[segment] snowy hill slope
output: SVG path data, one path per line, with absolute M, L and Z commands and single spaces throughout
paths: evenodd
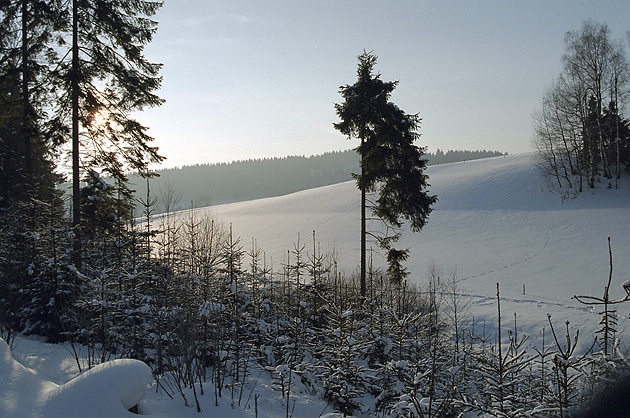
M 421 234 L 404 231 L 401 245 L 412 250 L 407 265 L 411 273 L 409 280 L 418 284 L 427 283 L 430 265 L 436 265 L 446 277 L 456 273 L 464 293 L 470 295 L 473 305 L 470 313 L 478 319 L 494 323 L 496 315 L 496 283 L 500 283 L 504 318 L 511 322 L 515 311 L 519 317 L 519 328 L 535 335 L 546 325 L 546 313 L 550 313 L 557 324 L 570 320 L 573 327 L 582 328 L 582 335 L 589 335 L 598 325 L 597 309 L 588 309 L 570 298 L 575 294 L 601 296 L 609 273 L 607 237 L 611 237 L 614 259 L 612 297 L 623 297 L 622 283 L 630 278 L 630 192 L 626 184 L 619 190 L 611 190 L 602 185 L 594 192 L 587 192 L 577 198 L 563 201 L 557 192 L 551 192 L 535 167 L 530 154 L 526 154 L 428 167 L 430 192 L 440 198 Z M 333 246 L 339 255 L 340 266 L 348 271 L 353 270 L 359 263 L 359 194 L 353 181 L 279 197 L 199 209 L 196 214 L 209 213 L 226 224 L 231 223 L 246 249 L 254 238 L 277 270 L 286 259 L 287 250 L 292 250 L 298 234 L 310 250 L 313 229 L 324 251 Z M 621 306 L 621 317 L 627 317 L 628 307 Z
M 589 346 L 599 321 L 598 309 L 590 309 L 571 299 L 574 294 L 601 295 L 609 273 L 607 237 L 611 237 L 614 253 L 613 298 L 622 298 L 621 283 L 627 281 L 630 264 L 630 189 L 627 184 L 620 190 L 608 190 L 605 186 L 564 203 L 558 194 L 549 192 L 532 163 L 530 155 L 522 155 L 429 167 L 431 191 L 440 198 L 425 229 L 418 235 L 406 230 L 401 244 L 410 248 L 412 255 L 407 264 L 411 273 L 410 280 L 421 285 L 427 282 L 430 265 L 437 265 L 448 277 L 456 272 L 463 295 L 471 302 L 469 315 L 475 317 L 478 332 L 482 322 L 491 337 L 496 327 L 496 282 L 501 284 L 503 327 L 512 327 L 514 313 L 518 313 L 519 333 L 531 336 L 527 344 L 540 348 L 542 327 L 547 326 L 546 313 L 551 314 L 562 342 L 564 334 L 564 321 L 571 321 L 572 336 L 580 328 L 581 349 Z M 272 387 L 272 374 L 252 373 L 247 382 L 249 397 L 255 392 L 260 414 L 255 414 L 249 401 L 242 407 L 232 407 L 229 396 L 222 397 L 217 408 L 213 395 L 201 396 L 202 415 L 179 398 L 171 399 L 152 388 L 147 393 L 148 367 L 133 360 L 116 360 L 79 374 L 69 345 L 46 344 L 33 339 L 18 337 L 12 351 L 0 338 L 0 417 L 53 417 L 82 416 L 135 417 L 127 408 L 136 403 L 144 416 L 165 417 L 220 416 L 225 417 L 284 417 L 286 410 L 278 391 Z M 309 250 L 312 230 L 316 230 L 323 249 L 329 244 L 336 248 L 342 268 L 352 271 L 358 263 L 359 194 L 351 182 L 302 192 L 283 197 L 198 209 L 194 216 L 210 213 L 225 223 L 232 223 L 245 248 L 254 236 L 279 270 L 283 255 L 292 247 L 299 231 Z M 296 384 L 293 396 L 295 417 L 341 417 L 323 401 Z M 628 347 L 627 319 L 630 309 L 629 302 L 618 307 L 624 348 Z M 190 216 L 186 211 L 176 216 Z

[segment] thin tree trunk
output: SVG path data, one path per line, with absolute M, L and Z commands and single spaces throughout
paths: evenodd
M 361 297 L 366 297 L 366 190 L 365 186 L 363 157 L 364 147 L 364 137 L 362 134 L 361 141 L 362 158 L 361 169 L 361 265 L 360 288 Z
M 614 89 L 615 93 L 615 113 L 616 135 L 615 139 L 616 149 L 616 153 L 615 176 L 615 188 L 618 189 L 618 185 L 620 177 L 620 149 L 619 126 L 619 121 L 618 98 L 618 81 L 615 77 L 615 85 Z
M 497 338 L 498 352 L 498 375 L 499 397 L 499 410 L 504 413 L 504 384 L 503 380 L 504 374 L 504 368 L 502 348 L 501 333 L 501 309 L 500 302 L 499 283 L 496 284 L 497 290 L 497 300 L 498 322 Z
M 30 186 L 32 174 L 32 166 L 30 128 L 29 118 L 30 114 L 29 107 L 29 88 L 30 74 L 28 66 L 28 0 L 22 0 L 21 8 L 22 8 L 22 65 L 22 129 L 24 144 L 24 160 L 26 179 Z
M 79 171 L 79 103 L 79 60 L 78 37 L 78 0 L 73 0 L 72 6 L 73 22 L 72 69 L 71 81 L 72 93 L 72 167 L 73 189 L 73 230 L 74 234 L 73 245 L 73 262 L 77 268 L 81 268 L 82 262 L 80 225 L 80 194 Z

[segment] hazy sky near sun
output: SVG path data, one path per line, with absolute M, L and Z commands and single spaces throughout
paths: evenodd
M 146 49 L 147 59 L 164 64 L 161 95 L 167 103 L 138 115 L 167 159 L 163 167 L 290 155 L 308 155 L 352 148 L 358 144 L 335 131 L 332 124 L 338 121 L 333 104 L 342 101 L 338 86 L 356 82 L 357 56 L 365 49 L 379 56 L 376 68 L 384 81 L 400 80 L 391 100 L 408 113 L 418 113 L 422 119 L 420 144 L 430 149 L 487 149 L 517 153 L 533 151 L 532 114 L 539 105 L 545 89 L 561 71 L 565 32 L 579 29 L 586 18 L 607 23 L 613 39 L 624 39 L 630 27 L 630 1 L 569 1 L 541 0 L 529 1 L 311 0 L 166 0 L 156 17 L 160 25 L 153 42 Z

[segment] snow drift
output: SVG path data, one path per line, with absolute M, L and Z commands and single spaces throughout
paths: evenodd
M 0 403 L 0 416 L 16 418 L 48 417 L 72 417 L 111 418 L 136 416 L 127 410 L 142 402 L 148 387 L 153 381 L 151 370 L 145 363 L 137 360 L 122 359 L 106 362 L 86 371 L 63 385 L 58 385 L 47 380 L 32 369 L 25 367 L 16 360 L 6 342 L 0 338 Z
M 24 366 L 15 360 L 9 347 L 5 341 L 0 337 L 0 416 L 7 417 L 22 418 L 37 416 L 37 412 L 43 404 L 47 393 L 58 386 L 40 378 L 35 371 Z
M 126 359 L 117 359 L 98 365 L 91 369 L 86 371 L 67 383 L 51 391 L 43 408 L 43 416 L 87 416 L 98 418 L 133 416 L 128 410 L 137 405 L 144 399 L 148 387 L 153 381 L 152 373 L 148 365 L 138 360 Z

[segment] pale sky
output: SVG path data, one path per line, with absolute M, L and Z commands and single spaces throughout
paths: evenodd
M 160 29 L 145 52 L 149 60 L 163 63 L 163 87 L 159 93 L 167 103 L 138 115 L 167 159 L 163 167 L 293 155 L 310 155 L 356 147 L 331 125 L 338 121 L 333 104 L 342 101 L 338 86 L 356 82 L 357 56 L 365 49 L 379 56 L 376 68 L 384 81 L 400 80 L 391 100 L 408 113 L 418 113 L 422 119 L 420 145 L 430 149 L 490 149 L 512 154 L 533 151 L 532 114 L 539 105 L 545 89 L 562 70 L 563 38 L 566 31 L 579 29 L 586 18 L 608 24 L 613 39 L 625 39 L 630 26 L 630 1 L 515 1 L 507 0 L 483 1 L 269 0 L 166 0 L 156 18 Z

